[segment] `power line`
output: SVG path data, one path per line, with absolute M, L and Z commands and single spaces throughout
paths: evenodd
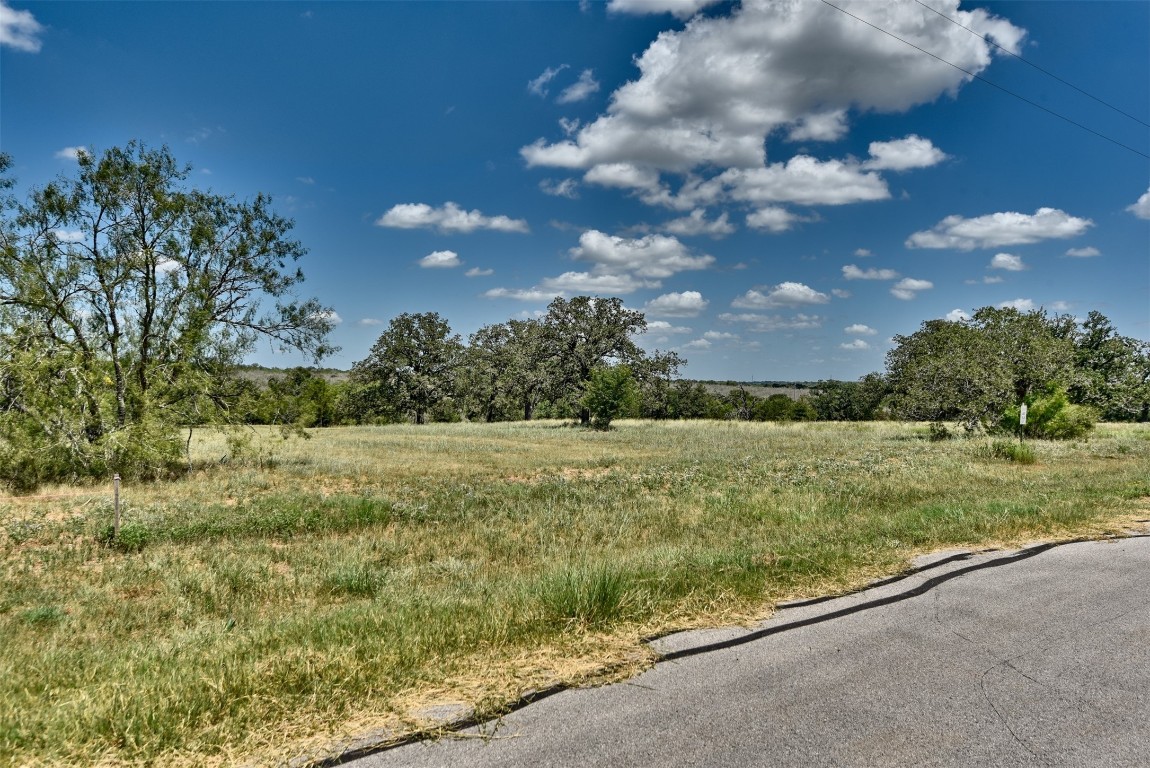
M 1150 124 L 1131 114 L 1097 97 L 1090 93 L 1004 47 L 985 35 L 981 34 L 919 0 L 915 0 L 916 3 L 965 30 L 1002 51 L 1099 103 L 1133 120 L 1146 127 L 1150 128 Z
M 1079 128 L 1149 160 L 1149 155 L 1090 128 L 1008 89 L 975 73 L 963 68 L 894 34 L 833 4 L 827 0 L 820 0 L 825 4 L 921 52 L 978 80 Z

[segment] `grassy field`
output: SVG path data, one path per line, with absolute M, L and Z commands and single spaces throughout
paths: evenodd
M 492 713 L 523 691 L 559 681 L 586 682 L 633 673 L 652 661 L 641 639 L 678 628 L 746 621 L 767 615 L 778 600 L 840 592 L 904 569 L 914 554 L 954 546 L 980 547 L 1114 532 L 1150 515 L 1150 426 L 1102 426 L 1088 442 L 1033 443 L 1038 462 L 1025 466 L 1002 459 L 988 439 L 929 442 L 923 426 L 889 424 L 621 423 L 607 434 L 550 423 L 365 427 L 318 430 L 310 440 L 282 441 L 272 430 L 255 432 L 246 459 L 229 459 L 224 436 L 204 431 L 193 442 L 198 471 L 176 483 L 124 487 L 124 524 L 118 544 L 103 543 L 112 517 L 111 488 L 53 488 L 34 498 L 0 500 L 0 764 L 271 764 L 344 735 L 378 728 L 417 729 L 426 707 L 454 702 Z

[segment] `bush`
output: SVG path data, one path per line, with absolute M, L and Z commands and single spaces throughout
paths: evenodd
M 949 429 L 944 423 L 938 421 L 929 423 L 929 439 L 932 441 L 941 441 L 950 439 L 952 435 Z
M 593 370 L 581 403 L 591 414 L 591 427 L 598 430 L 610 430 L 610 423 L 614 418 L 631 415 L 638 409 L 639 391 L 630 369 L 626 366 L 600 367 Z
M 1098 414 L 1090 407 L 1070 404 L 1065 389 L 1053 384 L 1041 392 L 1026 399 L 1028 409 L 1027 424 L 1022 427 L 1024 436 L 1035 438 L 1065 440 L 1081 438 L 1093 430 Z M 1016 433 L 1019 427 L 1020 406 L 1015 405 L 1005 411 L 998 425 L 999 431 L 1007 433 Z

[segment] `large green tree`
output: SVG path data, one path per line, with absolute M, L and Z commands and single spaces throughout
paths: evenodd
M 367 358 L 354 364 L 351 377 L 377 412 L 391 411 L 410 414 L 416 424 L 425 424 L 429 412 L 452 401 L 456 393 L 456 382 L 463 359 L 464 348 L 458 335 L 452 333 L 449 324 L 437 312 L 425 313 L 405 313 L 393 318 L 371 349 Z
M 895 347 L 886 355 L 893 411 L 900 417 L 938 422 L 956 421 L 971 431 L 996 425 L 1004 411 L 1052 387 L 1064 387 L 1073 379 L 1072 319 L 1061 316 L 1050 317 L 1042 310 L 1024 312 L 1011 308 L 984 307 L 976 311 L 971 319 L 961 321 L 929 320 L 912 336 L 895 336 Z
M 631 365 L 641 364 L 644 354 L 631 337 L 646 330 L 646 320 L 641 312 L 624 308 L 622 299 L 578 296 L 571 299 L 557 298 L 552 301 L 543 320 L 544 342 L 549 356 L 546 365 L 551 377 L 553 399 L 569 403 L 579 415 L 581 423 L 590 424 L 591 412 L 581 401 L 593 370 L 602 365 L 620 364 Z
M 189 186 L 189 167 L 178 164 L 167 148 L 152 149 L 133 141 L 124 147 L 79 155 L 77 172 L 32 190 L 25 201 L 10 201 L 0 233 L 0 446 L 10 461 L 37 466 L 44 479 L 118 471 L 127 475 L 155 475 L 170 467 L 180 454 L 176 426 L 219 419 L 231 400 L 230 371 L 261 337 L 319 359 L 333 350 L 325 341 L 332 327 L 331 312 L 314 300 L 297 300 L 293 293 L 304 277 L 295 264 L 306 251 L 290 234 L 292 222 L 274 213 L 265 195 L 244 202 Z
M 1121 421 L 1150 420 L 1150 344 L 1130 337 L 1121 336 L 1107 318 L 1099 312 L 1092 310 L 1073 334 L 1076 375 L 1069 389 L 1069 395 L 1074 402 L 1094 407 L 1108 420 Z
M 956 421 L 971 431 L 993 423 L 1013 398 L 1013 381 L 1006 367 L 996 363 L 999 359 L 990 339 L 976 328 L 966 323 L 943 320 L 928 320 L 911 336 L 895 336 L 894 343 L 886 358 L 893 411 L 901 418 L 935 422 Z
M 547 392 L 553 378 L 549 364 L 551 357 L 547 344 L 543 325 L 539 320 L 513 320 L 502 323 L 485 326 L 471 336 L 466 355 L 466 365 L 460 382 L 468 405 L 468 416 L 488 421 L 520 417 L 531 421 L 536 407 Z

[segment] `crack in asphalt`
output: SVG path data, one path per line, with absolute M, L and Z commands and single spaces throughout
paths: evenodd
M 1009 660 L 994 665 L 984 671 L 980 680 L 980 689 L 983 697 L 1000 722 L 1010 734 L 1014 741 L 1036 759 L 1045 762 L 1042 756 L 1035 752 L 1018 734 L 1011 725 L 1008 719 L 998 707 L 987 689 L 986 681 L 991 672 L 1003 666 L 1009 667 Z

